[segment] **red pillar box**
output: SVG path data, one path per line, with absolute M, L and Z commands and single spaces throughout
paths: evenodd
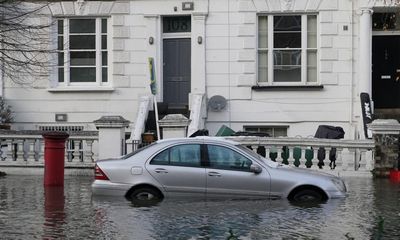
M 42 135 L 44 139 L 45 144 L 44 155 L 45 166 L 44 173 L 44 186 L 64 186 L 64 170 L 65 148 L 65 142 L 69 135 L 64 132 L 47 132 Z

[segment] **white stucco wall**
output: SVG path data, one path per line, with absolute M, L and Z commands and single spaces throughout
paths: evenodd
M 161 32 L 161 17 L 167 15 L 192 14 L 192 92 L 204 92 L 208 98 L 218 94 L 224 96 L 228 102 L 227 107 L 221 112 L 208 112 L 206 126 L 213 135 L 223 123 L 236 130 L 243 130 L 243 125 L 269 126 L 278 125 L 289 125 L 288 136 L 305 136 L 314 135 L 318 125 L 323 124 L 341 126 L 346 130 L 346 138 L 354 138 L 360 126 L 360 118 L 358 88 L 358 17 L 357 10 L 371 1 L 364 0 L 355 1 L 345 0 L 296 0 L 292 1 L 266 0 L 194 0 L 194 11 L 185 11 L 181 9 L 182 1 L 172 0 L 134 0 L 105 2 L 87 1 L 83 10 L 78 10 L 75 2 L 64 2 L 52 4 L 50 11 L 53 16 L 110 16 L 111 26 L 108 31 L 112 41 L 109 49 L 111 53 L 112 91 L 97 91 L 59 92 L 49 91 L 52 75 L 45 76 L 32 87 L 23 88 L 4 82 L 4 96 L 17 114 L 15 128 L 24 129 L 34 128 L 37 124 L 54 123 L 54 113 L 68 113 L 68 124 L 78 124 L 93 129 L 92 121 L 104 115 L 120 115 L 134 123 L 140 95 L 150 94 L 149 86 L 147 58 L 155 57 L 157 82 L 162 86 L 161 67 L 162 47 Z M 314 13 L 318 15 L 319 67 L 319 82 L 324 88 L 317 90 L 294 90 L 256 91 L 251 89 L 257 82 L 257 15 L 270 13 L 277 14 Z M 197 36 L 202 36 L 204 40 L 202 46 L 197 43 Z M 149 36 L 156 40 L 153 45 L 148 44 Z M 163 96 L 159 93 L 158 100 L 162 101 Z

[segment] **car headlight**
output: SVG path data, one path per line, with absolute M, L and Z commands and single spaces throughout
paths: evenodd
M 347 191 L 346 187 L 344 183 L 341 179 L 336 178 L 332 178 L 331 180 L 338 190 L 342 192 L 346 192 Z

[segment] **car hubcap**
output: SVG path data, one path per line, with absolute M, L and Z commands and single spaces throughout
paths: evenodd
M 150 200 L 155 198 L 156 197 L 152 194 L 148 192 L 143 192 L 138 194 L 137 193 L 136 198 L 139 200 Z

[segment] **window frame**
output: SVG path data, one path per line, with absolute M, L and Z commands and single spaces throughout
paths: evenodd
M 59 36 L 63 36 L 63 45 L 62 50 L 57 49 L 57 64 L 55 74 L 55 82 L 57 87 L 107 87 L 111 87 L 111 69 L 110 65 L 111 53 L 111 36 L 110 32 L 111 26 L 110 16 L 98 16 L 84 17 L 78 16 L 80 17 L 64 17 L 56 18 L 56 22 L 57 28 L 56 32 L 57 38 L 57 46 L 58 44 Z M 70 59 L 71 52 L 83 52 L 81 53 L 91 52 L 95 52 L 95 81 L 91 82 L 87 81 L 81 82 L 77 82 L 71 81 L 71 63 Z M 84 50 L 86 49 L 70 49 L 70 35 L 95 35 L 95 47 L 94 51 L 90 49 Z M 95 20 L 95 33 L 70 33 L 70 20 L 81 20 L 90 19 Z M 102 52 L 107 52 L 107 64 L 103 66 L 102 59 Z M 107 68 L 107 81 L 104 83 L 102 75 L 103 68 Z M 106 44 L 106 49 L 102 49 L 102 36 L 106 35 L 107 46 Z M 61 20 L 63 24 L 63 32 L 61 35 L 58 30 L 58 23 Z M 102 21 L 106 19 L 106 25 L 107 29 L 105 33 L 102 32 Z M 59 74 L 59 68 L 63 68 L 63 81 L 60 83 Z M 58 64 L 59 54 L 63 52 L 63 65 Z M 76 68 L 93 67 L 83 65 Z
M 316 13 L 308 13 L 284 14 L 278 13 L 280 14 L 261 14 L 257 15 L 257 20 L 256 49 L 257 53 L 256 62 L 256 68 L 257 86 L 311 86 L 320 85 L 320 45 L 319 30 L 320 32 L 319 15 Z M 301 48 L 274 48 L 274 16 L 301 16 Z M 301 81 L 284 81 L 278 82 L 274 81 L 274 50 L 292 50 L 301 50 Z M 316 48 L 307 47 L 308 42 L 307 40 L 308 36 L 308 16 L 316 16 Z M 309 80 L 307 76 L 308 69 L 307 61 L 308 63 L 307 52 L 311 50 L 316 52 L 316 81 L 307 81 Z M 267 17 L 267 48 L 261 48 L 260 45 L 259 26 L 261 17 Z M 260 68 L 259 64 L 260 60 L 260 52 L 267 52 L 267 80 L 260 79 Z

